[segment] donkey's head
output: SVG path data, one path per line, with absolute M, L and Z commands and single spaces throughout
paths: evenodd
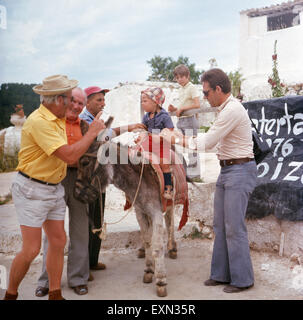
M 74 188 L 74 197 L 80 201 L 84 203 L 90 203 L 95 201 L 105 189 L 108 184 L 110 183 L 106 165 L 101 165 L 98 160 L 97 154 L 100 146 L 105 145 L 105 141 L 97 141 L 97 138 L 91 145 L 85 154 L 79 159 L 78 166 L 77 179 Z M 84 136 L 88 129 L 88 125 L 85 121 L 81 121 L 81 131 Z

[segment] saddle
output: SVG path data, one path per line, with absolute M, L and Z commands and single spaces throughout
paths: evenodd
M 188 197 L 188 187 L 186 179 L 186 175 L 184 167 L 180 159 L 172 149 L 161 140 L 159 136 L 152 143 L 153 148 L 151 149 L 152 134 L 149 134 L 135 146 L 128 149 L 129 156 L 132 157 L 136 152 L 141 152 L 144 161 L 151 164 L 152 167 L 155 172 L 159 182 L 159 190 L 162 208 L 162 212 L 165 212 L 169 206 L 176 205 L 183 205 L 183 211 L 178 230 L 181 230 L 186 223 L 188 219 L 189 200 Z M 160 166 L 160 159 L 164 157 L 169 161 L 171 169 L 174 192 L 174 200 L 168 200 L 163 197 L 164 189 L 165 186 L 164 181 L 163 173 Z M 126 203 L 124 207 L 124 210 L 130 209 L 131 205 L 130 199 L 126 199 Z

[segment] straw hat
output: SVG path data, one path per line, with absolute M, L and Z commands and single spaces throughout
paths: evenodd
M 38 94 L 41 95 L 57 95 L 73 89 L 74 88 L 78 86 L 78 81 L 76 80 L 72 80 L 68 79 L 66 75 L 55 75 L 44 78 L 42 85 L 37 85 L 33 87 L 33 91 Z

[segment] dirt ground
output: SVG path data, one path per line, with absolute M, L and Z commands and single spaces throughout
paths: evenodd
M 69 300 L 188 300 L 303 300 L 303 267 L 295 264 L 285 257 L 281 257 L 277 254 L 251 251 L 255 277 L 255 284 L 253 288 L 239 293 L 228 294 L 223 292 L 223 286 L 207 287 L 203 285 L 203 281 L 209 278 L 210 264 L 213 241 L 206 239 L 183 239 L 178 242 L 178 259 L 172 260 L 166 257 L 168 292 L 168 296 L 164 298 L 156 297 L 155 283 L 145 285 L 142 281 L 145 260 L 137 258 L 135 249 L 108 250 L 101 250 L 100 260 L 107 265 L 107 269 L 102 271 L 93 271 L 94 281 L 89 282 L 89 294 L 78 297 L 67 285 L 66 274 L 66 262 L 62 280 L 62 288 L 64 297 Z M 35 297 L 34 293 L 41 268 L 42 256 L 38 256 L 32 265 L 19 290 L 19 300 L 47 300 L 47 296 L 42 298 Z M 0 264 L 6 267 L 7 273 L 14 257 L 7 254 L 0 254 Z M 4 295 L 5 291 L 0 288 L 0 300 Z

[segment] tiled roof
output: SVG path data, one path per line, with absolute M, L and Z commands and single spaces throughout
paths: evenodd
M 268 7 L 251 9 L 241 11 L 240 14 L 245 14 L 250 17 L 254 17 L 272 14 L 275 13 L 292 10 L 295 6 L 302 6 L 301 10 L 299 11 L 303 11 L 303 0 L 295 0 L 293 1 L 283 2 L 283 3 L 276 5 L 272 5 Z

